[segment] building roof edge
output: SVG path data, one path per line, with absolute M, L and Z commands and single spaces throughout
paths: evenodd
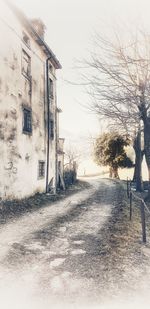
M 61 69 L 62 67 L 59 61 L 55 55 L 47 44 L 38 34 L 32 25 L 30 21 L 22 11 L 15 5 L 9 0 L 5 0 L 6 3 L 13 12 L 17 17 L 28 29 L 32 34 L 34 36 L 35 40 L 39 46 L 40 46 L 47 56 L 49 58 L 50 58 L 53 64 L 56 69 Z

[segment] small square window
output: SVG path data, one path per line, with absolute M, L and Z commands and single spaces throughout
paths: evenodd
M 30 109 L 24 108 L 23 109 L 23 132 L 26 133 L 32 133 L 32 113 Z
M 45 176 L 45 161 L 39 161 L 38 170 L 38 178 L 44 178 Z
M 29 55 L 23 50 L 22 51 L 22 74 L 29 79 L 31 78 L 31 59 Z

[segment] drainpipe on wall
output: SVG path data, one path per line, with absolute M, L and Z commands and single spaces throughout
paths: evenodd
M 51 58 L 50 56 L 48 59 L 47 57 L 46 64 L 46 87 L 47 103 L 47 158 L 46 175 L 46 193 L 50 192 L 49 191 L 49 150 L 50 142 L 49 144 L 50 136 L 50 106 L 49 89 L 49 61 Z
M 57 189 L 58 173 L 58 126 L 57 111 L 57 98 L 55 94 L 56 101 L 55 112 L 55 189 L 54 187 L 55 193 L 54 191 L 55 195 L 57 193 Z

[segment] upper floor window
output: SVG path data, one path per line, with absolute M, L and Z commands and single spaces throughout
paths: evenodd
M 50 138 L 53 139 L 54 139 L 54 121 L 52 120 L 50 120 Z
M 53 64 L 49 64 L 49 69 L 52 74 L 54 73 L 54 69 L 52 65 Z
M 27 108 L 23 108 L 23 132 L 28 134 L 32 133 L 32 112 L 31 110 Z
M 24 31 L 22 37 L 24 43 L 29 47 L 30 47 L 30 39 L 26 33 Z
M 29 55 L 23 50 L 22 51 L 22 74 L 29 79 L 31 76 L 31 59 Z
M 54 95 L 54 90 L 53 87 L 54 89 L 53 84 L 53 80 L 49 78 L 49 95 L 52 99 Z

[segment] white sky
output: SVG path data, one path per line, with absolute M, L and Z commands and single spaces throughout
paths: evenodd
M 121 24 L 122 26 L 123 32 L 125 32 L 127 26 L 134 25 L 134 24 L 142 26 L 143 24 L 150 32 L 150 0 L 13 0 L 29 17 L 41 17 L 47 27 L 47 34 L 46 38 L 47 42 L 60 61 L 63 67 L 62 71 L 58 73 L 58 104 L 63 110 L 63 114 L 61 114 L 60 124 L 63 129 L 76 134 L 81 134 L 81 135 L 98 133 L 99 125 L 96 117 L 86 112 L 79 103 L 84 103 L 87 98 L 81 87 L 73 86 L 65 82 L 64 80 L 74 80 L 74 58 L 79 59 L 86 57 L 88 50 L 92 49 L 92 42 L 91 37 L 95 30 L 100 32 L 101 34 L 108 33 L 112 26 Z

